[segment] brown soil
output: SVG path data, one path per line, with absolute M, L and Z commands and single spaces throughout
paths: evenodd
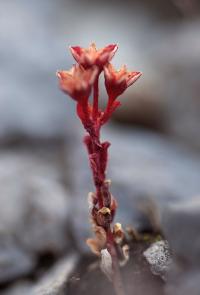
M 164 295 L 164 283 L 160 277 L 152 274 L 150 270 L 149 266 L 142 254 L 144 250 L 149 246 L 149 242 L 140 241 L 133 244 L 130 249 L 130 259 L 126 266 L 121 269 L 124 286 L 126 295 Z M 98 266 L 97 260 L 94 257 L 88 256 L 82 258 L 79 264 L 73 274 L 72 274 L 67 287 L 67 294 L 72 295 L 94 295 L 108 295 L 115 295 L 113 290 L 112 285 L 101 271 Z

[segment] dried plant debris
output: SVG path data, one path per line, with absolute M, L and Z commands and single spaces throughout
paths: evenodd
M 101 262 L 100 266 L 102 271 L 103 271 L 110 281 L 112 281 L 113 272 L 112 267 L 112 258 L 110 254 L 107 249 L 103 249 L 102 251 L 101 249 Z

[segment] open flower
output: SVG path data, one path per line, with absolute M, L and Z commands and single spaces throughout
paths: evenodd
M 105 83 L 106 89 L 110 99 L 112 98 L 113 100 L 119 96 L 140 77 L 142 73 L 140 72 L 128 72 L 126 66 L 122 66 L 120 70 L 116 71 L 112 65 L 113 64 L 108 63 L 108 64 L 104 66 L 104 71 Z
M 93 43 L 88 47 L 90 48 L 83 48 L 78 46 L 72 47 L 70 47 L 71 52 L 75 60 L 86 69 L 89 68 L 94 65 L 98 66 L 100 70 L 102 70 L 104 65 L 108 63 L 111 60 L 118 48 L 117 44 L 112 44 L 105 47 L 101 49 L 97 50 L 95 43 Z
M 61 90 L 71 96 L 74 100 L 79 101 L 80 99 L 87 98 L 89 97 L 91 90 L 91 88 L 97 76 L 98 71 L 96 67 L 94 67 L 90 69 L 85 70 L 82 66 L 76 65 L 75 65 L 68 71 L 59 71 L 57 72 L 57 76 L 59 79 L 59 83 Z

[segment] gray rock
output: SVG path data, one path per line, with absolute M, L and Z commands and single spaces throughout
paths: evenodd
M 198 196 L 193 198 L 189 198 L 180 202 L 171 203 L 162 210 L 160 215 L 161 217 L 161 226 L 173 250 L 177 260 L 181 264 L 185 265 L 188 267 L 200 267 L 200 239 L 199 235 L 200 227 L 200 196 Z
M 55 252 L 60 251 L 66 247 L 66 232 L 68 213 L 68 207 L 69 193 L 66 192 L 62 184 L 59 182 L 60 174 L 58 167 L 54 166 L 54 161 L 50 162 L 47 155 L 46 160 L 44 155 L 39 156 L 28 152 L 0 152 L 0 185 L 1 189 L 0 194 L 0 220 L 1 226 L 5 228 L 5 231 L 16 236 L 24 246 L 33 251 L 40 252 L 45 251 L 49 249 Z
M 1 294 L 4 295 L 24 295 L 28 294 L 32 295 L 31 294 L 32 283 L 28 281 L 24 281 L 22 280 L 8 288 L 6 291 L 2 291 Z
M 12 1 L 0 2 L 0 14 L 1 24 L 0 28 L 1 58 L 1 64 L 0 79 L 1 83 L 0 92 L 0 139 L 10 137 L 16 134 L 32 137 L 37 137 L 52 138 L 63 137 L 67 134 L 72 134 L 69 122 L 73 122 L 71 112 L 67 113 L 72 104 L 59 90 L 56 75 L 56 70 L 65 66 L 68 67 L 68 62 L 71 57 L 65 52 L 66 40 L 60 29 L 60 24 L 57 19 L 62 19 L 62 0 L 59 1 L 59 5 L 53 1 L 44 2 L 41 6 L 40 1 L 29 3 L 23 0 Z M 52 19 L 56 19 L 55 23 Z
M 15 277 L 29 274 L 34 267 L 38 255 L 48 252 L 55 256 L 59 255 L 68 249 L 71 244 L 68 234 L 69 203 L 70 199 L 69 194 L 61 182 L 61 172 L 56 164 L 55 155 L 51 155 L 49 159 L 49 151 L 32 152 L 28 150 L 20 150 L 0 151 L 0 249 L 0 282 L 10 281 Z
M 166 274 L 169 270 L 172 263 L 172 255 L 170 250 L 169 245 L 167 241 L 161 240 L 163 241 L 159 241 L 152 244 L 143 254 L 150 265 L 151 270 L 153 274 L 161 276 L 165 281 L 165 276 Z
M 26 294 L 33 295 L 66 295 L 67 293 L 66 285 L 69 278 L 69 276 L 75 267 L 78 260 L 77 254 L 72 253 L 65 257 L 60 260 L 46 273 L 35 283 L 32 283 L 28 281 L 24 281 L 16 284 L 3 293 L 3 295 L 28 295 Z
M 29 274 L 34 269 L 36 262 L 35 258 L 31 253 L 27 251 L 19 244 L 17 244 L 17 241 L 12 237 L 7 234 L 2 232 L 2 230 L 0 230 L 0 284 L 5 283 L 11 282 L 13 280 L 25 275 Z
M 173 272 L 170 278 L 172 278 L 171 279 L 166 286 L 165 294 L 168 295 L 189 295 L 187 294 L 194 295 L 199 295 L 199 293 L 200 287 L 199 289 L 200 283 L 200 271 L 198 270 L 192 270 L 194 271 L 190 271 L 179 274 Z
M 187 22 L 182 26 L 177 25 L 173 30 L 169 30 L 167 36 L 164 37 L 165 40 L 159 48 L 155 58 L 160 66 L 159 65 L 160 74 L 162 75 L 163 83 L 163 87 L 161 97 L 163 97 L 165 101 L 165 116 L 167 132 L 172 134 L 177 137 L 182 139 L 189 145 L 200 147 L 199 134 L 199 105 L 198 101 L 199 85 L 198 79 L 200 72 L 200 64 L 198 56 L 198 53 L 200 49 L 200 42 L 197 37 L 200 27 L 200 22 L 195 18 L 192 22 Z M 171 46 L 166 46 L 168 45 L 170 40 Z
M 183 23 L 181 25 L 177 23 L 170 26 L 166 26 L 160 29 L 160 25 L 154 26 L 153 34 L 151 29 L 147 30 L 152 42 L 148 49 L 148 53 L 140 51 L 147 60 L 144 62 L 142 70 L 144 74 L 134 87 L 131 88 L 127 98 L 123 103 L 123 107 L 115 114 L 118 120 L 131 123 L 137 126 L 144 126 L 148 128 L 159 130 L 177 139 L 181 140 L 188 145 L 200 149 L 200 131 L 199 127 L 200 123 L 199 92 L 200 60 L 199 62 L 200 42 L 198 36 L 200 28 L 200 22 L 198 18 L 192 21 Z M 146 45 L 140 50 L 146 50 Z M 160 41 L 158 47 L 158 37 Z
M 71 255 L 62 260 L 58 262 L 57 263 L 50 272 L 45 275 L 37 284 L 37 285 L 33 287 L 32 292 L 31 294 L 36 295 L 65 295 L 67 294 L 66 287 L 67 281 L 69 277 L 69 276 L 75 267 L 78 257 L 77 255 Z

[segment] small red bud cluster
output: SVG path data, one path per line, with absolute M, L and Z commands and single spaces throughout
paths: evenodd
M 113 260 L 113 268 L 116 268 L 114 256 L 116 256 L 115 246 L 116 240 L 120 238 L 116 236 L 116 227 L 112 228 L 111 226 L 117 206 L 116 202 L 109 190 L 110 181 L 106 180 L 106 171 L 108 159 L 108 150 L 110 142 L 100 142 L 100 129 L 110 118 L 112 114 L 121 103 L 116 99 L 141 76 L 141 72 L 128 72 L 125 65 L 117 72 L 110 62 L 118 48 L 117 45 L 112 44 L 98 50 L 93 42 L 87 49 L 78 46 L 70 48 L 72 54 L 77 63 L 68 71 L 58 71 L 57 74 L 59 81 L 60 88 L 67 94 L 71 96 L 77 103 L 77 114 L 88 134 L 84 138 L 84 142 L 87 148 L 91 168 L 96 192 L 90 194 L 90 199 L 91 217 L 94 227 L 94 231 L 96 235 L 96 239 L 89 239 L 88 244 L 97 255 L 102 249 L 107 248 Z M 99 108 L 99 76 L 104 71 L 105 85 L 108 96 L 107 106 L 104 111 Z M 89 101 L 89 97 L 93 91 L 93 100 L 92 105 Z M 119 237 L 119 229 L 118 234 Z

